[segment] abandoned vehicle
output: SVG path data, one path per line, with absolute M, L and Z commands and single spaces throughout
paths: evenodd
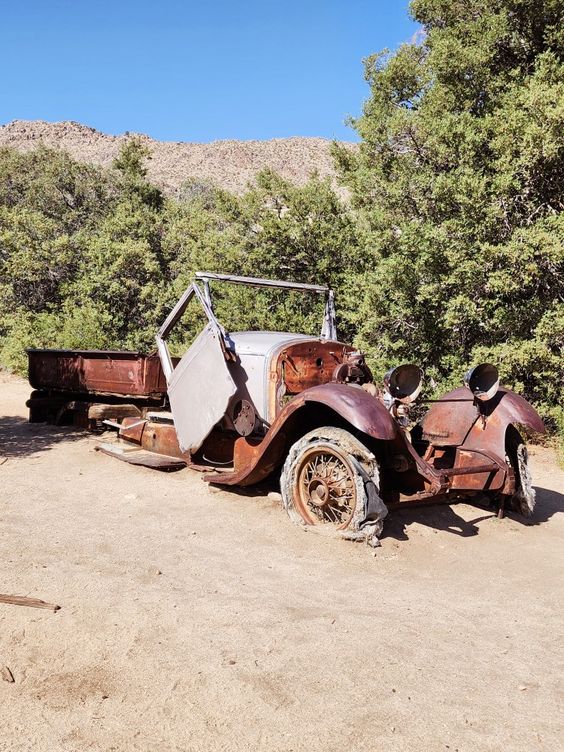
M 29 401 L 31 421 L 73 422 L 88 428 L 112 427 L 118 431 L 118 442 L 102 441 L 98 449 L 126 462 L 169 470 L 187 466 L 203 472 L 207 482 L 229 486 L 250 486 L 271 477 L 279 478 L 283 504 L 291 518 L 305 525 L 322 526 L 347 538 L 364 540 L 376 546 L 388 510 L 405 505 L 488 498 L 501 512 L 508 507 L 525 516 L 533 512 L 534 498 L 522 430 L 541 433 L 545 430 L 539 415 L 521 396 L 500 386 L 497 369 L 492 364 L 478 364 L 466 374 L 464 385 L 432 402 L 421 422 L 412 423 L 409 411 L 422 389 L 423 372 L 417 365 L 400 365 L 387 372 L 382 388 L 375 384 L 362 352 L 337 340 L 333 292 L 328 287 L 199 272 L 157 333 L 158 357 L 129 352 L 29 350 L 30 382 L 34 390 Z M 212 286 L 225 283 L 297 291 L 324 297 L 324 318 L 319 336 L 271 331 L 227 332 L 214 313 Z M 180 359 L 172 358 L 167 340 L 190 303 L 199 305 L 207 323 Z

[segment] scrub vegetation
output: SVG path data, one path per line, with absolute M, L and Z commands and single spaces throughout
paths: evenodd
M 147 179 L 148 148 L 134 137 L 126 143 L 110 170 L 80 163 L 63 152 L 42 147 L 25 155 L 8 148 L 0 149 L 0 363 L 18 372 L 26 371 L 25 347 L 154 349 L 154 333 L 194 272 L 201 269 L 329 284 L 336 289 L 340 339 L 351 340 L 364 349 L 377 376 L 399 362 L 414 361 L 426 370 L 429 393 L 457 384 L 468 365 L 485 359 L 497 363 L 504 381 L 533 402 L 556 429 L 564 420 L 560 406 L 564 383 L 564 237 L 563 196 L 564 156 L 564 30 L 561 0 L 413 0 L 410 13 L 422 25 L 419 37 L 391 54 L 382 52 L 367 59 L 365 70 L 371 93 L 360 117 L 352 122 L 361 139 L 358 150 L 334 146 L 333 155 L 348 201 L 317 175 L 300 187 L 266 170 L 244 194 L 236 196 L 205 181 L 189 180 L 175 198 L 167 197 Z M 223 293 L 217 311 L 227 326 L 313 331 L 320 319 L 316 299 L 237 290 Z M 179 338 L 187 342 L 193 322 L 188 317 Z

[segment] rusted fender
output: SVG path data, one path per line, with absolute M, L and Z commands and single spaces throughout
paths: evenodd
M 478 411 L 470 392 L 464 387 L 460 387 L 444 395 L 441 400 L 433 404 L 423 420 L 423 437 L 436 446 L 456 446 L 469 443 L 474 444 L 474 439 L 480 438 L 482 444 L 487 435 L 487 442 L 504 442 L 506 428 L 512 424 L 520 424 L 537 433 L 545 433 L 546 429 L 536 410 L 521 396 L 510 390 L 501 388 L 493 398 L 481 406 L 486 419 L 485 424 L 478 420 Z
M 343 384 L 329 383 L 307 389 L 299 395 L 306 402 L 316 402 L 328 406 L 344 418 L 357 429 L 377 439 L 392 440 L 398 432 L 397 424 L 382 402 L 360 387 Z M 292 401 L 286 409 L 290 407 L 294 401 Z
M 306 389 L 289 402 L 277 417 L 260 444 L 242 438 L 237 440 L 235 447 L 234 468 L 233 472 L 224 472 L 205 475 L 205 480 L 209 482 L 230 485 L 251 485 L 264 479 L 282 462 L 290 444 L 313 427 L 309 422 L 304 422 L 305 430 L 301 430 L 300 419 L 308 411 L 316 405 L 328 407 L 357 429 L 376 439 L 391 440 L 395 438 L 398 432 L 398 427 L 392 416 L 381 402 L 361 388 L 344 384 L 329 383 Z
M 542 434 L 546 433 L 546 428 L 542 420 L 537 412 L 521 395 L 509 390 L 500 390 L 500 392 L 504 391 L 504 395 L 500 401 L 497 410 L 500 414 L 505 419 L 506 425 L 513 424 L 520 424 L 525 426 L 533 432 Z
M 485 449 L 494 452 L 503 457 L 505 452 L 505 446 L 507 427 L 513 424 L 521 425 L 536 433 L 545 433 L 546 429 L 540 417 L 531 405 L 518 394 L 504 389 L 504 394 L 500 397 L 497 405 L 492 407 L 490 413 L 486 417 L 484 424 L 480 419 L 472 426 L 462 446 L 469 449 Z M 498 395 L 490 401 L 494 402 Z

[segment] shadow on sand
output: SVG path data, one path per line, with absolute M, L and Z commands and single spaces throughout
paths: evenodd
M 456 512 L 457 503 L 449 505 L 443 504 L 414 506 L 391 510 L 384 523 L 384 528 L 381 539 L 391 538 L 401 541 L 409 540 L 408 529 L 411 524 L 417 523 L 439 531 L 445 531 L 461 537 L 471 537 L 480 533 L 479 523 L 497 516 L 496 510 L 485 500 L 481 503 L 476 502 L 472 504 L 477 514 L 469 521 Z M 544 523 L 557 513 L 564 513 L 564 493 L 535 486 L 537 497 L 535 511 L 532 517 L 526 518 L 506 509 L 505 517 L 525 526 L 534 526 Z M 265 498 L 270 491 L 279 492 L 278 478 L 270 478 L 258 484 L 248 487 L 224 486 L 219 485 L 217 488 L 239 496 Z M 470 505 L 467 499 L 464 504 Z M 281 500 L 274 503 L 281 504 Z
M 479 534 L 479 522 L 496 517 L 496 513 L 490 506 L 474 504 L 477 512 L 484 512 L 467 521 L 456 512 L 456 504 L 451 505 L 419 506 L 411 508 L 398 509 L 391 511 L 385 522 L 382 538 L 393 538 L 399 540 L 408 540 L 407 527 L 413 523 L 418 523 L 441 531 L 445 531 L 463 537 L 470 537 Z M 511 511 L 506 511 L 506 517 L 525 526 L 534 526 L 544 523 L 557 513 L 564 513 L 564 494 L 550 489 L 535 487 L 537 498 L 534 514 L 529 519 Z
M 66 441 L 75 441 L 86 436 L 85 432 L 79 431 L 72 427 L 66 426 L 56 426 L 37 423 L 29 423 L 26 419 L 16 416 L 0 416 L 0 464 L 10 458 L 28 457 L 51 449 L 53 445 Z

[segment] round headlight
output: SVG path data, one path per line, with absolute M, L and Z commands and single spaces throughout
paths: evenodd
M 388 371 L 384 378 L 384 383 L 387 390 L 394 399 L 406 404 L 414 401 L 422 390 L 423 372 L 418 366 L 411 364 L 405 364 L 396 367 Z
M 497 393 L 499 386 L 499 374 L 498 370 L 494 365 L 487 363 L 482 363 L 468 370 L 464 378 L 464 384 L 473 394 L 475 398 L 484 401 L 490 400 Z

